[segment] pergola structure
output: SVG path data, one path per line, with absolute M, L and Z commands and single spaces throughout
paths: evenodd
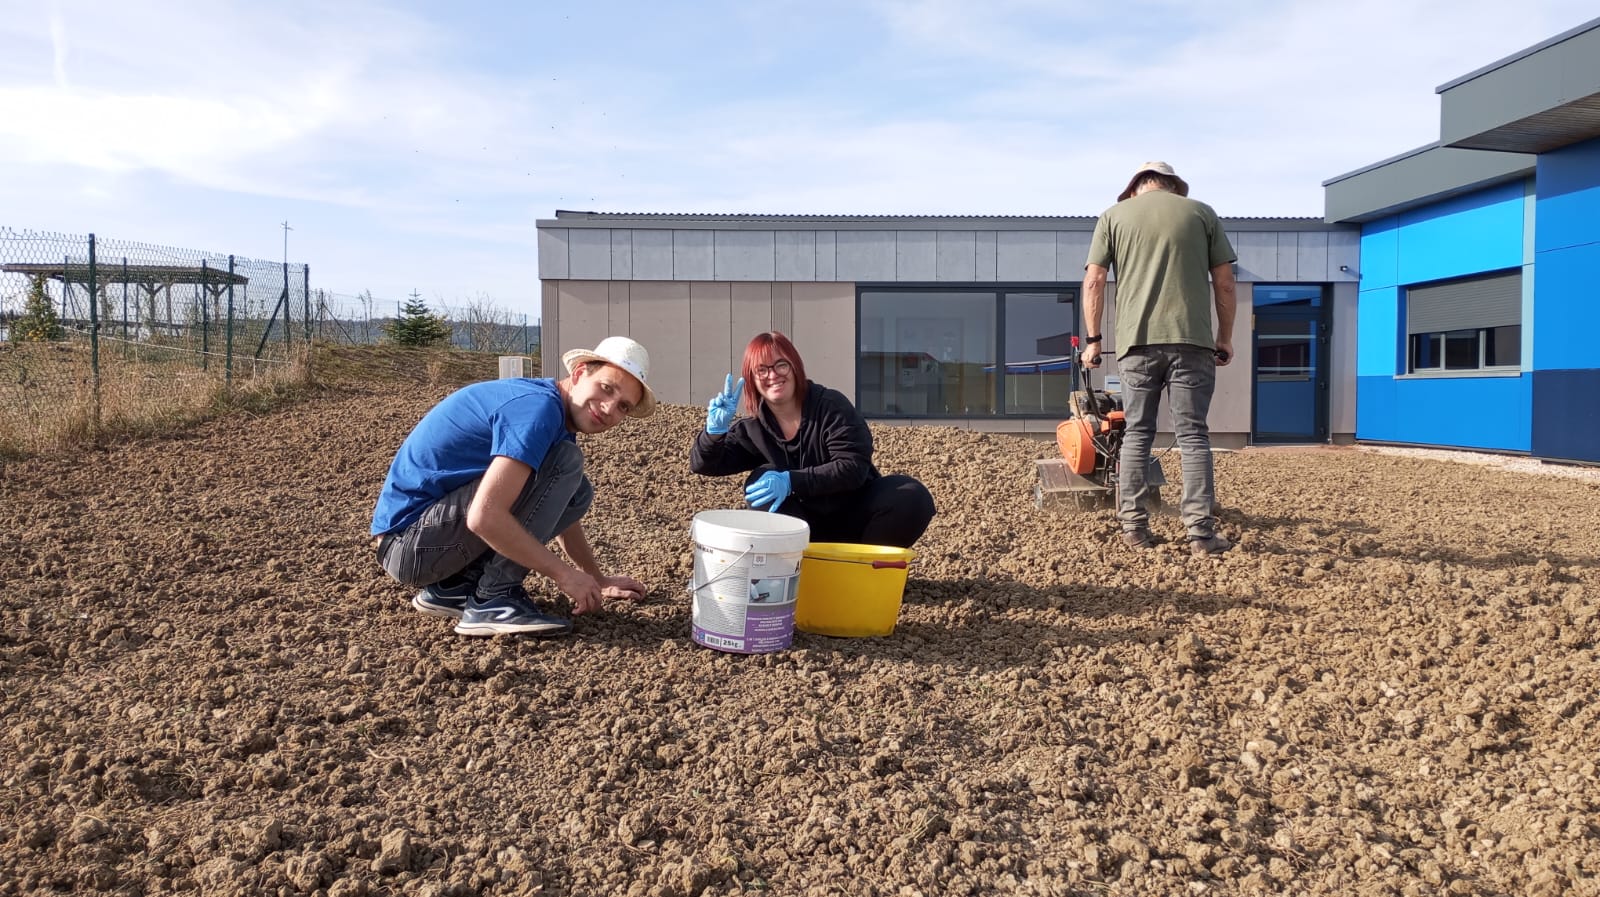
M 214 308 L 220 304 L 221 295 L 231 286 L 248 284 L 248 276 L 202 265 L 142 264 L 111 263 L 94 265 L 92 289 L 103 296 L 108 296 L 108 288 L 115 284 L 135 286 L 142 290 L 141 300 L 148 300 L 152 326 L 154 322 L 156 295 L 166 292 L 168 325 L 174 325 L 171 288 L 176 285 L 194 285 L 205 291 L 207 300 Z M 65 293 L 71 286 L 80 285 L 87 289 L 91 288 L 91 267 L 88 262 L 65 261 L 42 263 L 16 263 L 0 266 L 0 271 L 61 282 Z

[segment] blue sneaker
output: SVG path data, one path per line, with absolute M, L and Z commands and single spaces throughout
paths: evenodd
M 465 579 L 451 584 L 438 583 L 425 587 L 414 596 L 411 603 L 416 610 L 432 616 L 453 619 L 461 618 L 474 592 L 475 584 Z
M 543 613 L 532 602 L 520 585 L 504 596 L 488 597 L 474 595 L 468 602 L 462 615 L 454 630 L 458 634 L 472 636 L 487 636 L 499 634 L 526 634 L 544 637 L 561 636 L 571 631 L 572 625 L 568 619 Z

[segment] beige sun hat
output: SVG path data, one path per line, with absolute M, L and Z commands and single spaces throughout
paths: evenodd
M 1160 161 L 1151 161 L 1143 164 L 1133 175 L 1124 191 L 1118 197 L 1118 203 L 1133 196 L 1137 182 L 1144 174 L 1153 173 L 1164 175 L 1175 180 L 1177 185 L 1176 193 L 1181 196 L 1188 196 L 1189 186 L 1187 182 L 1176 174 L 1174 170 L 1168 163 Z
M 561 357 L 569 375 L 580 364 L 591 361 L 602 361 L 612 365 L 629 374 L 640 383 L 642 390 L 641 399 L 628 414 L 634 418 L 646 418 L 655 411 L 656 399 L 647 381 L 649 358 L 647 350 L 635 340 L 622 336 L 610 336 L 601 341 L 593 350 L 583 349 L 570 350 Z

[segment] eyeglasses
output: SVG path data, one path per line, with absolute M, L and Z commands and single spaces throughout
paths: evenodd
M 792 372 L 792 364 L 786 360 L 780 360 L 771 365 L 757 365 L 754 369 L 756 378 L 765 379 L 777 376 L 787 377 Z

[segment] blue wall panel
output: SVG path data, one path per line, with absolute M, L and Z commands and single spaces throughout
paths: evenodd
M 1412 284 L 1520 266 L 1523 262 L 1524 184 L 1518 181 L 1459 197 L 1400 215 L 1397 242 L 1397 283 Z
M 1600 370 L 1540 371 L 1534 373 L 1532 452 L 1541 457 L 1600 462 Z
M 1533 370 L 1587 369 L 1600 367 L 1600 283 L 1600 242 L 1584 246 L 1539 253 L 1537 257 L 1533 328 L 1536 335 L 1532 365 Z M 1592 213 L 1600 217 L 1600 205 Z
M 1600 138 L 1540 156 L 1536 164 L 1538 198 L 1536 217 L 1535 251 L 1542 252 L 1600 242 Z
M 1401 343 L 1403 327 L 1399 319 L 1398 290 L 1391 286 L 1386 288 L 1362 291 L 1359 295 L 1357 323 L 1357 356 L 1356 373 L 1358 377 L 1384 375 L 1393 376 L 1400 372 L 1398 347 Z
M 1396 403 L 1396 386 L 1400 382 L 1391 375 L 1378 376 L 1359 376 L 1357 380 L 1355 437 L 1359 440 L 1390 441 L 1402 441 L 1396 430 L 1399 419 Z
M 1391 377 L 1358 377 L 1356 438 L 1361 439 L 1508 451 L 1531 451 L 1531 374 L 1514 377 L 1482 377 L 1398 379 Z
M 1366 290 L 1394 286 L 1399 282 L 1397 257 L 1398 239 L 1398 221 L 1394 216 L 1366 223 L 1362 227 L 1359 250 L 1359 271 L 1361 289 Z

